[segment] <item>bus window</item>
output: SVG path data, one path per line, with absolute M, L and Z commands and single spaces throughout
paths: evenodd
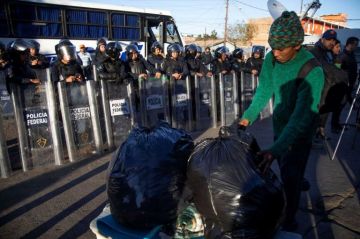
M 0 36 L 8 36 L 9 34 L 9 30 L 7 21 L 6 16 L 5 7 L 3 3 L 0 3 Z
M 169 43 L 181 43 L 180 37 L 175 25 L 174 22 L 170 21 L 169 21 L 167 22 L 166 23 L 166 42 Z
M 76 10 L 66 10 L 67 24 L 68 37 L 85 38 L 96 39 L 101 37 L 108 36 L 107 27 L 107 16 L 105 12 L 94 11 Z
M 118 13 L 114 13 L 111 15 L 112 23 L 112 38 L 118 40 L 139 40 L 140 38 L 140 20 L 139 16 L 135 15 L 122 14 Z
M 36 37 L 40 36 L 45 37 L 58 37 L 62 36 L 61 19 L 61 15 L 60 10 L 54 7 L 33 6 L 26 4 L 10 4 L 10 12 L 11 16 L 14 26 L 14 33 L 16 37 Z

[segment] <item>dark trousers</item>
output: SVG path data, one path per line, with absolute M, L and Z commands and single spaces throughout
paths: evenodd
M 285 219 L 284 223 L 290 223 L 295 220 L 295 216 L 298 208 L 301 192 L 301 186 L 305 171 L 307 161 L 310 153 L 311 147 L 311 142 L 303 141 L 299 141 L 289 148 L 285 155 L 278 160 L 282 180 L 286 197 L 287 204 L 285 214 Z

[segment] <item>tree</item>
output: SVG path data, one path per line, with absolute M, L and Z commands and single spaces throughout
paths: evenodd
M 210 39 L 217 39 L 217 32 L 214 30 L 211 31 Z
M 245 44 L 252 40 L 257 32 L 257 26 L 254 24 L 239 23 L 229 26 L 228 31 L 228 38 L 229 40 L 234 42 L 237 41 L 241 41 L 243 45 L 244 44 Z

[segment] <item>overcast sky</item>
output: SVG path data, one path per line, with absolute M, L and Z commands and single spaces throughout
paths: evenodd
M 131 0 L 87 0 L 87 2 L 104 2 L 118 5 L 122 5 L 136 7 L 169 10 L 174 18 L 178 26 L 180 32 L 188 34 L 192 34 L 196 35 L 205 33 L 205 29 L 208 34 L 213 30 L 217 30 L 218 35 L 223 35 L 224 30 L 225 8 L 225 0 Z M 267 0 L 229 0 L 229 24 L 233 24 L 245 22 L 250 18 L 267 17 L 270 15 L 267 9 Z M 349 19 L 358 19 L 348 21 L 348 28 L 360 28 L 360 0 L 319 0 L 322 5 L 315 15 L 318 16 L 327 14 L 346 13 Z M 301 0 L 278 0 L 289 10 L 300 12 Z M 304 5 L 311 2 L 311 0 L 303 0 Z

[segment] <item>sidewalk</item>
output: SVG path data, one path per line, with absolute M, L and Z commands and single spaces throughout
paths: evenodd
M 59 167 L 51 166 L 33 170 L 25 173 L 19 172 L 7 179 L 0 179 L 0 238 L 96 238 L 89 229 L 90 221 L 100 213 L 107 201 L 105 186 L 105 175 L 108 163 L 111 158 L 111 153 L 104 156 L 91 158 Z M 360 131 L 350 127 L 346 132 L 336 160 L 330 161 L 324 149 L 313 149 L 306 171 L 306 177 L 311 183 L 310 191 L 303 193 L 298 218 L 300 226 L 297 232 L 307 239 L 329 239 L 333 238 L 346 239 L 360 239 L 360 208 L 359 204 L 360 192 Z M 271 119 L 265 119 L 248 128 L 256 137 L 261 147 L 265 148 L 272 143 Z M 207 137 L 216 137 L 218 129 L 210 129 L 204 132 L 192 134 L 196 140 Z M 339 135 L 329 134 L 332 139 L 328 142 L 333 149 Z M 357 131 L 359 135 L 353 150 L 352 148 L 353 136 Z M 273 164 L 274 170 L 277 171 L 277 165 Z

